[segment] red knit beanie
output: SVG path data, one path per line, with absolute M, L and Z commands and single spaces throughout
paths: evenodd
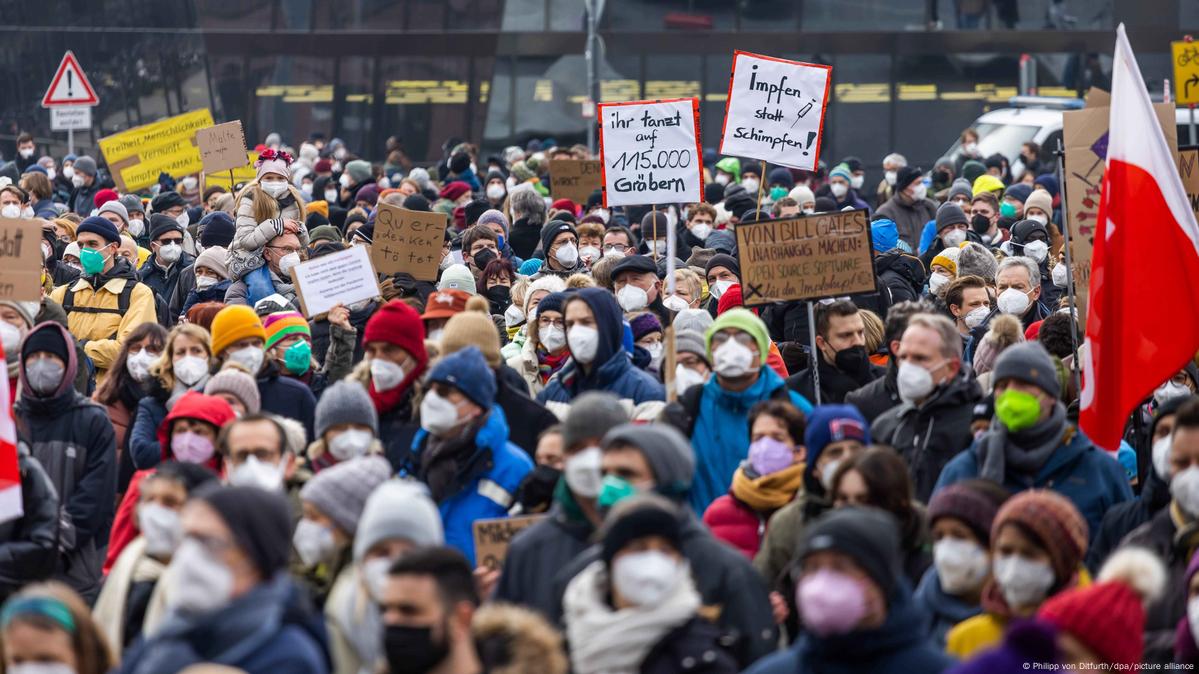
M 380 307 L 367 321 L 364 332 L 363 344 L 379 341 L 395 345 L 405 350 L 418 362 L 417 376 L 425 370 L 428 362 L 428 355 L 424 347 L 425 329 L 419 313 L 407 304 L 399 300 L 392 300 Z
M 717 316 L 732 308 L 743 306 L 743 295 L 741 286 L 739 283 L 730 286 L 721 296 L 718 302 Z
M 1098 582 L 1094 585 L 1072 589 L 1049 598 L 1038 611 L 1038 619 L 1051 624 L 1073 636 L 1107 663 L 1125 665 L 1130 669 L 1142 659 L 1145 622 L 1145 602 L 1154 601 L 1166 584 L 1166 571 L 1160 560 L 1151 552 L 1142 548 L 1130 547 L 1116 552 L 1101 569 Z

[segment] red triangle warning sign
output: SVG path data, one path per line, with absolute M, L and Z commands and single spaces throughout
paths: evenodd
M 93 106 L 98 105 L 99 99 L 72 51 L 67 51 L 64 56 L 42 100 L 42 107 L 71 106 Z

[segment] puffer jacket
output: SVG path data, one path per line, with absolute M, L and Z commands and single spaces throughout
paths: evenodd
M 457 488 L 437 502 L 445 530 L 446 544 L 460 550 L 474 566 L 475 560 L 474 541 L 472 527 L 474 520 L 505 517 L 514 501 L 513 496 L 524 477 L 533 469 L 533 463 L 526 453 L 508 440 L 509 426 L 502 409 L 494 404 L 486 420 L 476 433 L 474 440 L 475 452 L 464 463 L 454 477 L 453 483 Z M 419 475 L 425 447 L 430 438 L 428 432 L 421 428 L 414 437 L 410 454 L 402 462 L 401 477 L 415 477 Z
M 884 286 L 889 290 L 891 306 L 906 301 L 915 301 L 920 298 L 927 274 L 922 262 L 918 258 L 897 249 L 875 256 L 875 272 L 880 288 Z
M 39 462 L 30 455 L 28 446 L 21 441 L 18 445 L 18 465 L 23 513 L 19 518 L 12 519 L 0 524 L 0 600 L 4 600 L 29 583 L 46 579 L 54 568 L 59 529 L 59 500 L 53 485 Z
M 258 222 L 254 215 L 252 191 L 260 189 L 255 183 L 240 195 L 235 220 L 235 234 L 228 250 L 227 262 L 230 279 L 236 281 L 242 279 L 246 273 L 265 265 L 264 249 L 268 242 L 283 233 L 285 220 L 294 220 L 304 223 L 305 211 L 301 195 L 293 187 L 277 204 L 278 214 L 275 218 Z M 307 248 L 309 244 L 307 228 L 300 226 L 298 235 L 301 247 Z
M 877 209 L 877 215 L 892 219 L 896 224 L 900 238 L 908 244 L 912 250 L 917 250 L 922 231 L 926 222 L 936 219 L 937 203 L 931 199 L 926 198 L 915 202 L 901 192 L 898 192 Z
M 703 521 L 717 538 L 727 543 L 752 560 L 760 548 L 762 540 L 765 535 L 770 513 L 757 512 L 731 494 L 725 494 L 712 502 L 703 515 Z
M 278 294 L 288 301 L 291 306 L 290 310 L 300 312 L 302 308 L 294 284 L 286 281 L 266 266 L 247 272 L 242 279 L 231 283 L 225 293 L 224 300 L 226 304 L 235 304 L 252 306 L 258 301 L 272 294 Z
M 116 257 L 110 271 L 104 274 L 80 278 L 72 284 L 56 287 L 50 298 L 62 306 L 69 293 L 72 297 L 74 309 L 64 305 L 67 315 L 67 325 L 72 335 L 83 343 L 85 353 L 95 366 L 98 375 L 107 371 L 119 354 L 120 345 L 134 328 L 143 323 L 157 322 L 155 296 L 152 289 L 138 280 L 135 269 L 124 258 Z M 128 310 L 122 315 L 119 306 L 119 299 L 127 284 L 135 284 L 129 296 Z
M 68 359 L 63 378 L 57 390 L 46 396 L 38 396 L 29 386 L 23 360 L 21 368 L 22 392 L 13 409 L 20 437 L 27 439 L 31 455 L 41 464 L 60 499 L 60 529 L 58 544 L 61 554 L 54 575 L 90 601 L 98 594 L 103 552 L 113 518 L 117 478 L 116 443 L 112 425 L 104 408 L 79 394 L 72 385 L 77 366 L 74 349 L 67 348 Z M 45 323 L 35 327 L 34 332 L 46 330 L 58 331 L 67 345 L 74 343 L 66 329 L 55 323 Z
M 973 442 L 972 422 L 974 406 L 984 397 L 976 380 L 960 371 L 956 376 L 934 391 L 931 397 L 918 406 L 904 403 L 882 414 L 872 423 L 871 434 L 875 442 L 891 446 L 898 451 L 908 465 L 917 500 L 927 503 L 944 466 L 955 456 Z
M 525 339 L 517 354 L 506 360 L 506 364 L 520 375 L 526 382 L 532 395 L 537 396 L 546 386 L 541 380 L 539 366 L 539 362 L 536 351 L 537 347 L 531 339 Z
M 181 276 L 185 271 L 190 272 L 194 263 L 195 257 L 187 253 L 183 253 L 178 261 L 165 270 L 157 263 L 157 253 L 153 253 L 139 269 L 138 273 L 142 282 L 147 285 L 164 301 L 169 301 L 173 296 Z

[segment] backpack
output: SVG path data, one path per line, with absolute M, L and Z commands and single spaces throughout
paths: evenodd
M 68 287 L 64 295 L 62 307 L 67 316 L 74 312 L 94 314 L 114 314 L 122 317 L 128 312 L 133 290 L 141 282 L 128 280 L 118 297 L 118 303 L 116 308 L 93 307 L 76 306 L 74 301 L 75 293 L 72 287 Z M 107 339 L 117 339 L 120 324 Z

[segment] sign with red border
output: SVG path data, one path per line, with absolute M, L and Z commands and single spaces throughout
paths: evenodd
M 55 73 L 48 88 L 43 97 L 41 105 L 47 108 L 59 106 L 94 106 L 99 104 L 99 100 L 91 84 L 72 51 L 68 50 L 65 54 Z
M 758 159 L 774 164 L 805 170 L 814 170 L 818 162 L 825 115 L 831 83 L 831 66 L 803 63 L 735 50 L 726 105 L 720 150 L 721 154 Z
M 650 101 L 636 101 L 598 104 L 600 158 L 602 163 L 604 206 L 692 203 L 702 201 L 704 187 L 698 98 L 684 98 Z

